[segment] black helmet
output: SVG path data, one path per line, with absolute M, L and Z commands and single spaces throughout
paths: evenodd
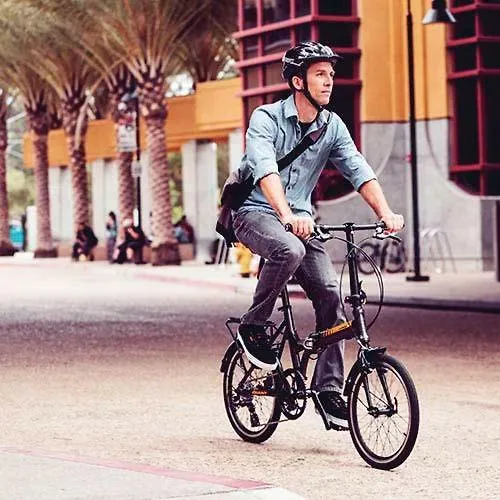
M 310 64 L 315 62 L 326 61 L 330 62 L 334 65 L 341 56 L 335 52 L 329 47 L 318 42 L 309 41 L 302 42 L 287 51 L 282 58 L 282 74 L 284 79 L 290 82 L 292 76 L 305 76 L 305 72 Z

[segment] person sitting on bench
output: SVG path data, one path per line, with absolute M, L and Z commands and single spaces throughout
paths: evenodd
M 142 250 L 147 242 L 145 235 L 141 228 L 133 225 L 132 219 L 128 218 L 124 220 L 122 225 L 123 229 L 123 238 L 121 243 L 117 246 L 118 254 L 112 263 L 124 264 L 123 263 L 133 258 L 136 264 L 142 263 Z
M 82 221 L 78 223 L 75 241 L 73 245 L 72 254 L 72 258 L 74 261 L 83 260 L 94 260 L 93 252 L 91 251 L 98 245 L 98 240 L 91 227 Z

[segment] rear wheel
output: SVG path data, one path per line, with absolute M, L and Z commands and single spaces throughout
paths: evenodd
M 404 272 L 406 267 L 406 258 L 404 248 L 401 243 L 390 239 L 387 243 L 383 257 L 384 262 L 386 271 L 390 273 Z
M 392 469 L 400 465 L 408 458 L 415 444 L 419 427 L 419 405 L 415 386 L 406 368 L 396 359 L 386 354 L 381 354 L 371 363 L 368 373 L 360 369 L 354 378 L 352 390 L 348 398 L 350 433 L 354 444 L 361 457 L 372 467 L 387 470 Z
M 268 439 L 276 430 L 280 416 L 280 407 L 276 395 L 276 384 L 273 374 L 255 367 L 247 360 L 246 356 L 235 349 L 224 372 L 223 387 L 223 394 L 226 411 L 230 422 L 235 431 L 243 440 L 256 443 L 262 442 Z
M 377 265 L 378 255 L 378 246 L 373 244 L 369 242 L 365 242 L 360 245 L 360 249 L 363 251 L 357 251 L 358 269 L 364 274 L 369 275 L 375 272 L 374 264 Z

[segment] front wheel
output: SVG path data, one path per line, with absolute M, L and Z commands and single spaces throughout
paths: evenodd
M 280 406 L 277 399 L 276 382 L 273 374 L 254 367 L 240 350 L 234 349 L 224 370 L 223 389 L 224 402 L 228 418 L 234 430 L 243 440 L 255 443 L 260 443 L 268 439 L 276 430 L 280 416 Z
M 419 406 L 417 394 L 414 384 L 408 371 L 398 360 L 386 354 L 379 354 L 370 364 L 369 371 L 359 369 L 354 378 L 352 388 L 348 397 L 349 424 L 351 437 L 356 448 L 361 457 L 372 467 L 380 469 L 389 470 L 399 466 L 408 458 L 415 444 L 419 427 Z

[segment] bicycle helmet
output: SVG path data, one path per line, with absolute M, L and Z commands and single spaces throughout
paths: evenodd
M 329 47 L 318 42 L 310 41 L 302 42 L 288 50 L 284 55 L 282 59 L 282 76 L 288 83 L 291 89 L 297 91 L 292 84 L 292 80 L 293 76 L 298 76 L 302 78 L 304 82 L 304 88 L 302 91 L 305 96 L 319 112 L 323 108 L 312 97 L 308 89 L 306 75 L 308 67 L 313 63 L 323 61 L 329 62 L 334 66 L 341 56 L 335 52 Z

